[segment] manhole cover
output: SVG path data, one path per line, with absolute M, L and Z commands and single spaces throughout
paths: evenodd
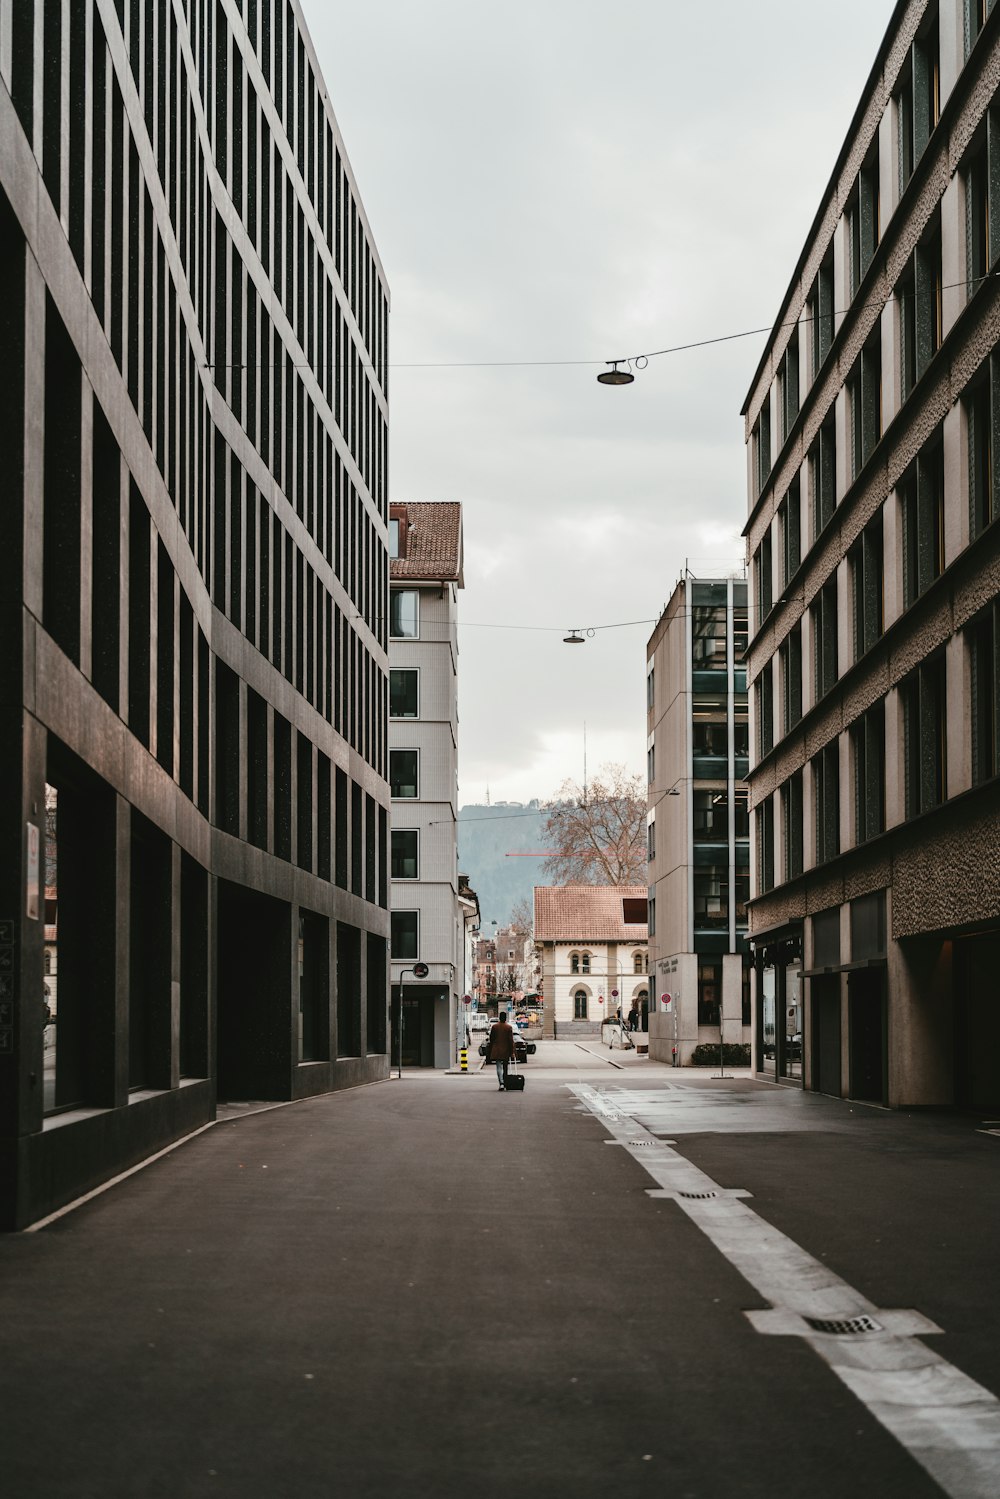
M 838 1335 L 851 1335 L 884 1331 L 881 1325 L 867 1314 L 844 1319 L 825 1319 L 808 1317 L 804 1319 L 811 1328 L 819 1333 Z
M 699 1200 L 716 1198 L 718 1195 L 717 1191 L 711 1190 L 703 1192 L 695 1192 L 681 1191 L 679 1195 L 688 1199 Z

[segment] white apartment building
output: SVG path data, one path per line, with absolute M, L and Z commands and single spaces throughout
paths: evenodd
M 543 1034 L 560 1039 L 599 1035 L 602 1021 L 614 1018 L 618 1006 L 626 1017 L 634 1003 L 644 1021 L 648 1012 L 647 887 L 572 885 L 534 888 L 534 941 L 540 960 L 544 1001 Z
M 463 583 L 462 513 L 457 501 L 390 504 L 390 692 L 389 775 L 391 791 L 391 966 L 395 1058 L 405 1065 L 443 1068 L 454 1064 L 460 1036 L 464 1036 L 465 916 L 459 897 L 457 858 L 457 598 Z M 414 964 L 428 965 L 422 978 L 413 972 Z

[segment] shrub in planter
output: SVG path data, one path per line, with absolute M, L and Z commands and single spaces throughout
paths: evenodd
M 749 1044 L 739 1044 L 727 1043 L 722 1048 L 722 1064 L 730 1066 L 749 1066 L 751 1059 L 751 1049 Z M 692 1053 L 689 1065 L 698 1066 L 706 1066 L 717 1065 L 720 1060 L 720 1046 L 710 1043 L 703 1043 L 695 1047 Z

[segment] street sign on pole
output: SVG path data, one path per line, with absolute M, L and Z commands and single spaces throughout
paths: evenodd
M 429 967 L 427 963 L 423 962 L 415 962 L 412 968 L 412 972 L 415 978 L 422 979 L 427 977 L 429 973 Z

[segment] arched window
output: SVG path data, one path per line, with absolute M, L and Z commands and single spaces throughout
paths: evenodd
M 589 974 L 591 970 L 591 955 L 585 952 L 582 956 L 582 972 L 585 974 Z
M 578 974 L 580 970 L 578 953 L 572 953 L 570 956 L 570 968 L 571 974 Z
M 634 953 L 633 957 L 634 969 L 634 974 L 643 974 L 645 971 L 645 955 L 640 951 Z
M 579 1020 L 586 1020 L 588 1017 L 588 996 L 586 990 L 580 989 L 575 992 L 574 997 L 574 1019 Z

